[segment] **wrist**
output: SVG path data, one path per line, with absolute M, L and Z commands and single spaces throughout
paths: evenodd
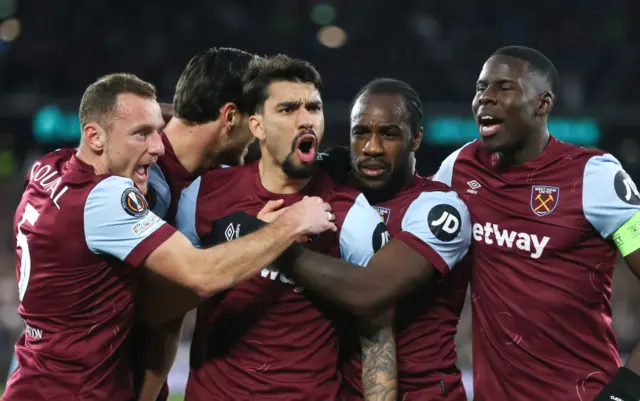
M 298 218 L 292 215 L 292 213 L 284 213 L 279 217 L 274 220 L 270 225 L 277 229 L 278 231 L 277 235 L 286 240 L 290 243 L 294 243 L 301 236 L 304 231 L 304 226 L 300 223 Z

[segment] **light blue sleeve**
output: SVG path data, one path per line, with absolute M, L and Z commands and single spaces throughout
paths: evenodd
M 386 226 L 382 220 L 380 214 L 368 202 L 364 195 L 360 194 L 356 199 L 353 205 L 348 212 L 342 225 L 339 238 L 341 255 L 342 259 L 351 263 L 362 266 L 366 266 L 376 251 L 386 244 L 389 240 L 389 233 Z
M 149 171 L 149 184 L 154 190 L 156 199 L 154 205 L 151 206 L 151 211 L 163 219 L 165 218 L 171 203 L 171 191 L 168 183 L 161 169 L 157 164 L 153 164 Z
M 450 271 L 467 253 L 471 243 L 472 226 L 469 212 L 466 206 L 454 191 L 443 192 L 439 191 L 423 192 L 411 203 L 402 220 L 402 230 L 415 236 L 439 255 L 446 264 Z
M 452 185 L 453 172 L 455 163 L 459 155 L 462 150 L 473 142 L 473 141 L 464 145 L 460 148 L 455 151 L 446 158 L 444 159 L 435 175 L 434 174 L 433 180 L 443 183 L 451 187 Z
M 188 238 L 195 247 L 200 247 L 200 242 L 196 227 L 196 212 L 197 202 L 201 181 L 201 177 L 199 177 L 186 188 L 182 191 L 178 205 L 176 217 L 176 228 Z
M 616 158 L 609 154 L 594 156 L 585 165 L 583 181 L 582 204 L 585 217 L 601 236 L 606 239 L 614 233 L 640 209 L 640 197 L 637 187 Z
M 96 254 L 110 255 L 124 261 L 132 250 L 161 227 L 166 222 L 150 211 L 143 196 L 134 186 L 131 180 L 123 177 L 113 176 L 105 179 L 96 185 L 87 197 L 84 209 L 84 224 L 85 240 L 89 249 Z

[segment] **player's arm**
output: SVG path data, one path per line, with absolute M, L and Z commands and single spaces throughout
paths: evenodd
M 393 322 L 394 322 L 394 312 L 393 308 L 373 319 L 361 319 L 359 327 L 360 331 L 360 340 L 362 360 L 362 380 L 363 396 L 366 401 L 393 401 L 397 400 L 398 388 L 396 350 L 396 346 Z
M 85 205 L 85 237 L 89 249 L 95 253 L 113 256 L 133 266 L 145 266 L 154 273 L 182 286 L 202 297 L 208 297 L 251 276 L 270 263 L 297 240 L 299 236 L 335 229 L 335 225 L 328 221 L 327 214 L 331 207 L 318 198 L 308 198 L 292 206 L 271 224 L 240 239 L 207 249 L 198 249 L 182 234 L 151 212 L 138 191 L 133 188 L 130 180 L 119 177 L 109 177 L 97 185 L 90 194 Z
M 423 192 L 409 207 L 402 222 L 402 231 L 372 256 L 363 270 L 348 261 L 360 264 L 357 260 L 368 256 L 358 255 L 362 252 L 349 244 L 358 244 L 358 238 L 363 236 L 358 227 L 367 220 L 375 217 L 363 215 L 363 221 L 354 221 L 350 224 L 348 214 L 340 233 L 340 242 L 345 262 L 305 249 L 299 249 L 293 262 L 293 274 L 296 280 L 309 289 L 336 303 L 359 316 L 375 316 L 392 306 L 399 299 L 405 296 L 437 274 L 444 275 L 466 255 L 471 241 L 471 226 L 469 213 L 466 207 L 453 191 L 447 192 Z M 378 213 L 371 208 L 372 213 Z
M 587 219 L 603 238 L 613 240 L 630 268 L 636 276 L 640 279 L 640 195 L 636 186 L 617 160 L 612 155 L 593 156 L 585 166 L 583 182 L 583 210 Z M 593 401 L 602 401 L 616 399 L 627 401 L 640 399 L 640 344 L 635 347 L 627 360 L 626 365 L 620 368 L 614 378 L 598 395 Z

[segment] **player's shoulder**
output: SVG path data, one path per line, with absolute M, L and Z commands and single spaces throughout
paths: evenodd
M 562 160 L 575 163 L 586 164 L 591 159 L 595 157 L 598 158 L 605 156 L 605 158 L 613 156 L 604 151 L 596 148 L 587 148 L 582 146 L 569 143 L 554 138 L 550 139 L 555 142 L 552 151 L 556 160 Z
M 459 167 L 459 161 L 463 161 L 463 164 L 472 164 L 477 161 L 482 149 L 478 140 L 474 140 L 465 144 L 454 151 L 443 160 L 438 170 L 431 178 L 432 180 L 451 185 L 453 180 L 454 167 Z
M 449 192 L 454 190 L 450 186 L 442 182 L 436 181 L 431 178 L 427 178 L 416 174 L 414 185 L 410 189 L 411 192 L 416 195 L 423 192 Z
M 135 186 L 133 182 L 130 178 L 114 175 L 101 175 L 96 177 L 90 184 L 86 185 L 86 194 L 85 203 L 96 202 L 100 202 L 105 200 L 120 199 L 122 206 L 126 208 L 127 203 L 134 202 L 134 206 L 139 207 L 147 203 L 143 195 Z M 131 202 L 127 201 L 131 198 Z
M 245 187 L 249 183 L 244 180 L 257 174 L 257 165 L 251 164 L 236 166 L 230 166 L 222 165 L 208 171 L 200 176 L 199 183 L 200 191 L 223 193 L 234 192 Z
M 93 167 L 83 162 L 75 156 L 77 149 L 59 149 L 41 157 L 32 165 L 27 174 L 26 179 L 25 193 L 30 198 L 49 198 L 57 208 L 63 210 L 62 206 L 68 206 L 81 204 L 85 202 L 88 195 L 103 181 L 111 176 L 110 174 L 96 175 Z
M 462 202 L 455 191 L 448 185 L 444 183 L 420 176 L 416 174 L 412 185 L 399 193 L 390 200 L 384 203 L 387 207 L 392 208 L 406 210 L 409 205 L 419 199 L 422 201 L 430 199 L 446 198 L 456 202 Z
M 26 178 L 27 182 L 30 180 L 38 179 L 56 172 L 61 176 L 66 164 L 73 159 L 76 150 L 71 148 L 61 148 L 48 153 L 39 158 L 34 162 L 29 170 Z

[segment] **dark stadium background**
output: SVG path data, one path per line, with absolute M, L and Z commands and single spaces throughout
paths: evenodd
M 34 159 L 48 150 L 75 144 L 79 130 L 76 111 L 84 87 L 103 74 L 122 71 L 135 73 L 157 85 L 162 101 L 170 102 L 176 79 L 192 54 L 209 46 L 234 46 L 260 54 L 284 53 L 312 61 L 323 75 L 326 124 L 325 146 L 345 143 L 348 136 L 348 107 L 352 96 L 370 79 L 385 76 L 406 80 L 418 90 L 424 103 L 426 136 L 419 153 L 419 170 L 424 174 L 432 174 L 446 154 L 477 135 L 469 116 L 475 81 L 483 62 L 492 51 L 503 45 L 523 44 L 539 48 L 555 62 L 560 72 L 561 88 L 551 131 L 566 141 L 604 148 L 619 158 L 637 182 L 640 178 L 640 76 L 637 72 L 640 53 L 640 26 L 634 21 L 640 13 L 640 2 L 631 0 L 531 2 L 459 0 L 204 0 L 179 2 L 138 0 L 47 1 L 25 0 L 0 0 L 0 228 L 2 243 L 0 253 L 0 384 L 8 365 L 12 346 L 22 327 L 17 312 L 12 215 L 22 187 L 23 176 Z M 614 324 L 622 353 L 628 352 L 640 337 L 639 284 L 622 263 L 616 273 L 614 288 Z M 466 307 L 459 329 L 459 366 L 469 372 L 471 355 L 469 311 Z M 187 349 L 191 330 L 186 330 L 183 348 L 170 379 L 179 393 L 186 377 Z

